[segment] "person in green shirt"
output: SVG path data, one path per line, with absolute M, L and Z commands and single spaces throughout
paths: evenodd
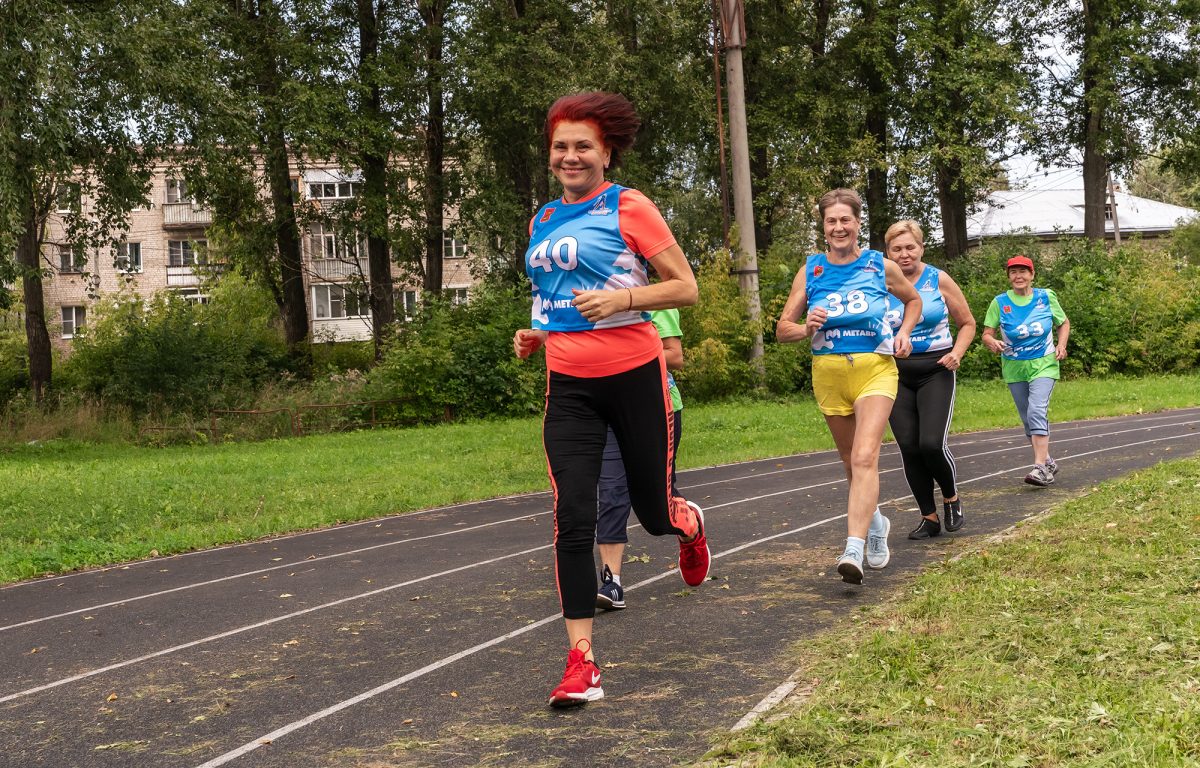
M 1059 467 L 1049 454 L 1049 433 L 1048 408 L 1053 388 L 1060 375 L 1060 361 L 1066 358 L 1070 323 L 1053 290 L 1033 287 L 1034 265 L 1030 257 L 1019 255 L 1007 260 L 1006 269 L 1011 289 L 995 297 L 989 306 L 984 320 L 983 343 L 991 351 L 1002 356 L 1002 376 L 1009 388 L 1034 454 L 1034 466 L 1024 479 L 1027 484 L 1044 487 L 1054 482 Z M 1057 343 L 1052 339 L 1057 328 Z
M 602 565 L 596 603 L 599 608 L 606 610 L 619 610 L 625 608 L 624 589 L 621 583 L 621 570 L 627 538 L 627 528 L 631 505 L 623 459 L 614 434 L 610 428 L 608 434 L 598 486 L 597 542 Z M 671 372 L 683 369 L 682 334 L 678 309 L 652 310 L 650 316 L 662 341 L 668 373 L 668 382 L 673 414 L 672 450 L 669 459 L 669 479 L 671 494 L 676 495 L 675 457 L 678 451 L 681 429 L 682 398 Z

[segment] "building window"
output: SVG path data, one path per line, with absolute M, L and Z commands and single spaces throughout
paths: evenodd
M 325 259 L 330 260 L 354 261 L 359 259 L 361 247 L 357 236 L 350 238 L 330 231 L 326 231 L 322 225 L 315 225 L 310 236 L 310 245 L 311 257 L 315 260 Z
M 62 273 L 77 273 L 81 272 L 85 263 L 85 259 L 80 249 L 67 245 L 58 246 L 59 271 Z
M 443 237 L 443 257 L 447 259 L 462 258 L 466 257 L 466 244 L 464 240 L 460 238 L 455 230 L 445 230 Z
M 78 213 L 80 208 L 81 192 L 78 184 L 66 183 L 61 185 L 56 189 L 55 196 L 55 209 L 58 214 L 67 214 Z
M 171 179 L 167 180 L 166 203 L 183 203 L 192 201 L 187 189 L 186 181 L 178 179 Z
M 326 182 L 322 183 L 308 183 L 308 197 L 315 199 L 347 199 L 355 196 L 357 183 L 353 182 Z
M 209 304 L 209 296 L 203 293 L 198 288 L 184 288 L 182 289 L 177 289 L 176 293 L 187 302 L 193 304 Z
M 403 319 L 410 322 L 417 314 L 418 291 L 414 290 L 403 290 L 401 296 L 401 306 Z
M 338 319 L 369 316 L 369 303 L 365 294 L 360 293 L 349 286 L 328 284 L 313 286 L 313 306 L 315 319 Z
M 119 271 L 127 273 L 142 273 L 143 269 L 140 242 L 121 242 L 116 245 L 114 267 Z
M 468 291 L 468 287 L 457 287 L 453 288 L 447 288 L 446 292 L 450 299 L 452 305 L 461 305 L 466 304 L 469 300 Z
M 72 338 L 78 333 L 84 331 L 86 324 L 86 308 L 83 306 L 64 306 L 62 309 L 62 335 L 63 339 Z
M 199 246 L 201 250 L 206 244 L 206 240 L 188 241 L 169 240 L 168 245 L 168 267 L 188 267 L 207 264 L 207 260 L 202 250 L 198 253 L 195 246 Z

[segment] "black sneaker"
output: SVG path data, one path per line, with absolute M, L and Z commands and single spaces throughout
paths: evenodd
M 616 582 L 609 566 L 605 564 L 600 575 L 601 583 L 596 598 L 596 607 L 606 610 L 618 610 L 626 608 L 626 604 L 623 598 L 623 587 Z
M 930 520 L 922 516 L 917 527 L 908 534 L 908 539 L 913 540 L 921 540 L 935 537 L 941 534 L 941 522 L 938 520 Z
M 957 530 L 962 527 L 964 520 L 961 504 L 961 497 L 951 502 L 943 501 L 944 513 L 944 527 L 947 532 L 952 532 Z

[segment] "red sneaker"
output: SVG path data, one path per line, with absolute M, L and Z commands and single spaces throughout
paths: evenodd
M 600 685 L 601 679 L 600 671 L 595 663 L 586 659 L 584 650 L 579 650 L 578 646 L 570 650 L 562 681 L 552 692 L 549 699 L 549 705 L 557 707 L 566 707 L 580 705 L 603 698 L 604 692 Z M 587 642 L 581 639 L 580 644 Z
M 710 553 L 707 541 L 702 508 L 689 500 L 686 505 L 693 510 L 698 531 L 695 538 L 689 542 L 680 541 L 679 571 L 684 582 L 690 586 L 698 586 L 706 580 L 710 566 Z

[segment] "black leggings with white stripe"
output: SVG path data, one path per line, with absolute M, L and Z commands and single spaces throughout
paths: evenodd
M 939 486 L 945 499 L 957 496 L 955 463 L 946 442 L 953 411 L 957 375 L 936 362 L 947 352 L 943 350 L 915 354 L 896 361 L 899 373 L 899 387 L 889 422 L 900 450 L 907 482 L 923 515 L 933 515 L 937 510 L 934 497 L 934 482 Z

